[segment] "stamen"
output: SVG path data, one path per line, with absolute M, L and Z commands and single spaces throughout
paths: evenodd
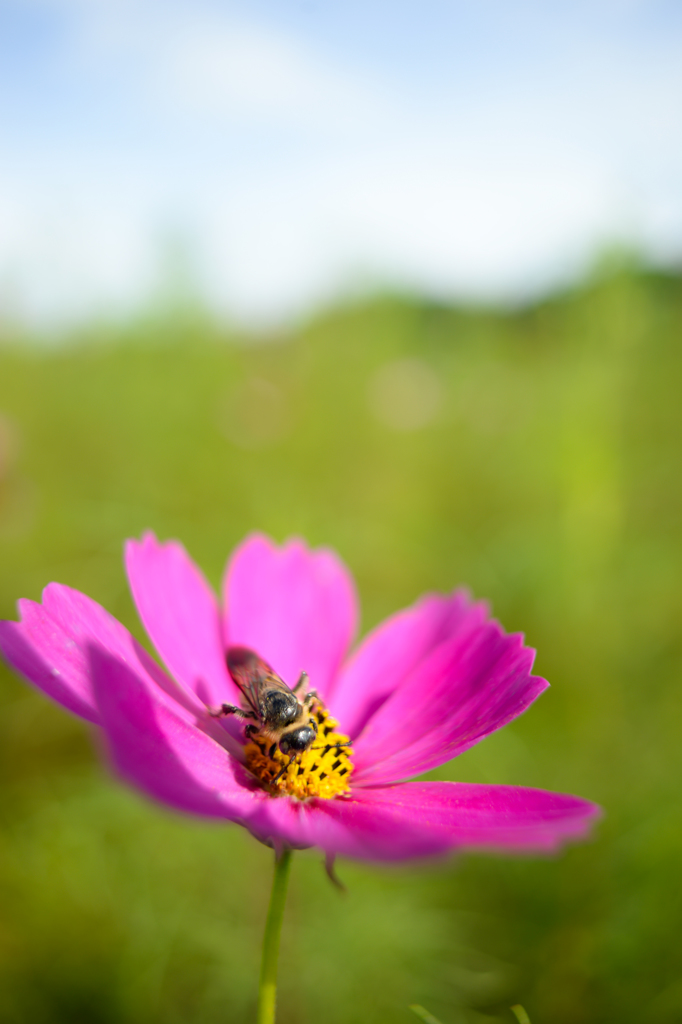
M 272 741 L 272 735 L 253 731 L 245 748 L 246 766 L 272 796 L 289 795 L 301 800 L 313 797 L 330 799 L 350 789 L 349 780 L 354 767 L 351 761 L 352 751 L 348 736 L 337 732 L 338 725 L 317 698 L 314 715 L 319 729 L 325 737 L 325 746 L 314 745 L 290 763 L 288 755 L 283 755 Z

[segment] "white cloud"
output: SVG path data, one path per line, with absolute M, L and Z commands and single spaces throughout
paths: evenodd
M 682 251 L 682 45 L 674 32 L 642 38 L 550 30 L 538 20 L 538 38 L 523 36 L 525 51 L 509 56 L 523 32 L 497 55 L 482 49 L 457 65 L 407 70 L 384 59 L 368 70 L 354 51 L 331 51 L 318 40 L 198 2 L 52 0 L 65 26 L 56 56 L 59 76 L 77 90 L 78 108 L 62 105 L 63 132 L 47 134 L 29 123 L 18 136 L 6 127 L 0 203 L 0 279 L 11 277 L 35 317 L 80 316 L 96 306 L 134 304 L 154 285 L 154 248 L 164 227 L 177 228 L 195 240 L 202 283 L 215 306 L 252 318 L 277 318 L 331 295 L 362 274 L 438 293 L 506 296 L 530 293 L 580 270 L 597 247 L 621 236 L 667 259 Z M 601 10 L 621 17 L 640 8 L 604 3 Z M 526 36 L 534 5 L 525 4 Z
M 189 25 L 187 31 L 175 32 L 156 70 L 156 87 L 163 98 L 195 115 L 223 117 L 231 121 L 252 123 L 256 120 L 290 127 L 311 126 L 326 133 L 333 124 L 337 131 L 341 123 L 357 125 L 358 121 L 381 112 L 378 98 L 354 78 L 326 65 L 293 39 L 240 24 L 229 26 L 197 23 Z
M 66 5 L 75 16 L 69 56 L 93 75 L 111 69 L 125 71 L 125 88 L 152 112 L 180 123 L 187 118 L 209 119 L 214 124 L 280 125 L 290 129 L 306 125 L 317 131 L 338 130 L 344 122 L 356 128 L 368 119 L 387 115 L 379 83 L 320 54 L 304 40 L 280 28 L 231 15 L 204 3 L 170 2 L 162 5 L 151 0 L 134 3 L 85 3 L 76 1 Z

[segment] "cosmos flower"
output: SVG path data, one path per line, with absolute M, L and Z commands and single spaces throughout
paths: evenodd
M 126 546 L 127 571 L 137 610 L 166 670 L 100 605 L 76 590 L 52 582 L 44 591 L 42 604 L 20 600 L 21 622 L 0 622 L 0 648 L 12 667 L 64 707 L 102 729 L 115 771 L 150 796 L 181 811 L 240 823 L 261 841 L 277 848 L 319 847 L 328 854 L 375 860 L 397 860 L 465 848 L 511 851 L 552 851 L 568 840 L 584 837 L 599 809 L 577 797 L 521 787 L 409 780 L 450 760 L 525 711 L 548 684 L 531 673 L 533 652 L 488 617 L 485 604 L 471 602 L 466 594 L 429 595 L 383 622 L 346 658 L 356 629 L 357 603 L 352 578 L 334 553 L 325 549 L 312 551 L 296 539 L 279 548 L 262 535 L 251 536 L 234 552 L 224 578 L 222 607 L 181 545 L 147 536 Z M 244 724 L 234 715 L 215 717 L 220 705 L 240 703 L 240 694 L 226 666 L 226 651 L 236 645 L 256 652 L 291 688 L 304 670 L 320 699 L 313 704 L 319 741 L 290 765 L 256 733 L 245 739 Z

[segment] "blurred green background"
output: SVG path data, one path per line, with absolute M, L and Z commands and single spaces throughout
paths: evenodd
M 607 813 L 592 842 L 550 860 L 471 856 L 398 868 L 339 862 L 347 897 L 330 887 L 315 851 L 296 856 L 282 944 L 280 1024 L 409 1022 L 408 1003 L 423 1003 L 444 1022 L 512 1021 L 509 1005 L 523 1002 L 533 1022 L 674 1022 L 682 1019 L 681 886 L 682 724 L 680 720 L 682 484 L 678 461 L 682 436 L 682 278 L 621 266 L 573 290 L 516 312 L 447 307 L 395 295 L 329 311 L 290 331 L 255 338 L 227 330 L 187 303 L 154 310 L 125 326 L 98 325 L 52 343 L 6 330 L 0 350 L 0 616 L 12 618 L 17 597 L 37 598 L 48 580 L 65 582 L 95 597 L 142 638 L 122 571 L 121 541 L 148 528 L 181 540 L 216 585 L 229 551 L 254 527 L 281 539 L 293 533 L 337 548 L 356 576 L 363 606 L 362 632 L 427 590 L 469 584 L 509 630 L 524 630 L 552 687 L 525 716 L 435 774 L 442 778 L 522 784 L 573 792 L 600 802 Z M 179 1024 L 253 1020 L 260 943 L 271 876 L 271 853 L 238 828 L 183 818 L 148 802 L 110 777 L 89 730 L 1 668 L 0 1019 L 4 1024 Z

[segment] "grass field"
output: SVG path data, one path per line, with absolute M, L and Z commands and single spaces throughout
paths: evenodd
M 16 597 L 36 597 L 50 579 L 70 584 L 95 597 L 142 638 L 121 568 L 121 541 L 148 528 L 182 540 L 216 585 L 230 549 L 252 528 L 335 546 L 357 577 L 363 608 L 362 632 L 425 591 L 467 584 L 510 630 L 524 630 L 552 687 L 525 716 L 433 775 L 441 778 L 524 784 L 576 793 L 602 803 L 606 813 L 593 841 L 550 860 L 470 857 L 394 869 L 340 862 L 347 898 L 331 889 L 314 851 L 296 856 L 284 929 L 279 1020 L 284 1024 L 409 1024 L 409 1003 L 422 1003 L 445 1023 L 514 1020 L 507 1007 L 521 1001 L 535 1024 L 665 1024 L 682 1020 L 682 884 L 682 470 L 682 278 L 624 269 L 520 312 L 449 308 L 403 297 L 387 297 L 332 311 L 278 336 L 249 338 L 218 326 L 194 310 L 154 312 L 125 327 L 98 326 L 51 346 L 7 333 L 0 347 L 0 616 L 13 617 Z M 146 801 L 111 778 L 87 729 L 0 667 L 0 1021 L 4 1024 L 240 1024 L 253 1019 L 259 949 L 270 883 L 271 853 L 235 827 L 184 819 Z

